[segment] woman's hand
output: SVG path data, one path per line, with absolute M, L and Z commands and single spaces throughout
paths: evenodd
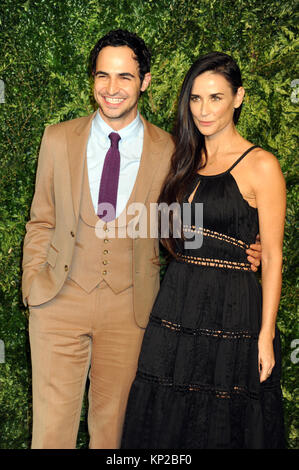
M 270 377 L 275 363 L 273 344 L 273 336 L 268 333 L 264 333 L 261 331 L 259 336 L 258 345 L 258 361 L 260 378 L 260 382 L 263 382 Z

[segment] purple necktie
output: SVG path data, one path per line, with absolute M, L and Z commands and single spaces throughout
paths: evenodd
M 118 148 L 118 143 L 121 138 L 119 134 L 113 132 L 109 134 L 111 145 L 107 152 L 103 166 L 98 199 L 98 210 L 97 215 L 106 222 L 108 222 L 115 219 L 118 187 L 120 167 L 120 154 Z

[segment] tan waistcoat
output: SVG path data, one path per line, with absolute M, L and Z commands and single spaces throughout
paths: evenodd
M 120 233 L 125 237 L 127 230 L 125 225 L 121 225 L 119 218 L 107 224 L 101 223 L 98 217 L 95 213 L 91 197 L 86 160 L 85 158 L 83 181 L 76 240 L 74 249 L 72 262 L 69 277 L 82 287 L 86 292 L 90 293 L 100 282 L 105 281 L 115 293 L 119 293 L 133 284 L 132 273 L 132 257 L 133 241 L 131 237 L 122 238 L 116 237 Z M 125 213 L 128 205 L 133 201 L 135 191 L 134 188 L 124 211 Z M 121 270 L 122 276 L 117 275 Z

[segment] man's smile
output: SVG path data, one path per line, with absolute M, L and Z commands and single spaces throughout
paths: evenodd
M 114 98 L 106 96 L 103 96 L 104 101 L 109 104 L 111 105 L 111 104 L 113 105 L 117 105 L 121 103 L 126 99 L 124 98 Z

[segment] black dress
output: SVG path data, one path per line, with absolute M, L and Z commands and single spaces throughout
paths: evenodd
M 121 448 L 173 449 L 284 448 L 284 432 L 280 370 L 281 365 L 279 335 L 277 329 L 274 342 L 275 358 L 276 363 L 271 375 L 265 382 L 260 383 L 258 369 L 258 336 L 261 323 L 262 301 L 260 282 L 250 268 L 245 250 L 255 239 L 259 229 L 257 211 L 244 200 L 231 173 L 232 169 L 255 145 L 244 153 L 228 171 L 214 176 L 195 175 L 189 195 L 199 185 L 191 204 L 193 218 L 184 231 L 200 232 L 200 228 L 193 226 L 196 202 L 203 202 L 203 243 L 201 249 L 181 249 L 178 260 L 171 261 L 167 270 L 151 314 L 145 333 L 136 376 L 130 392 Z

